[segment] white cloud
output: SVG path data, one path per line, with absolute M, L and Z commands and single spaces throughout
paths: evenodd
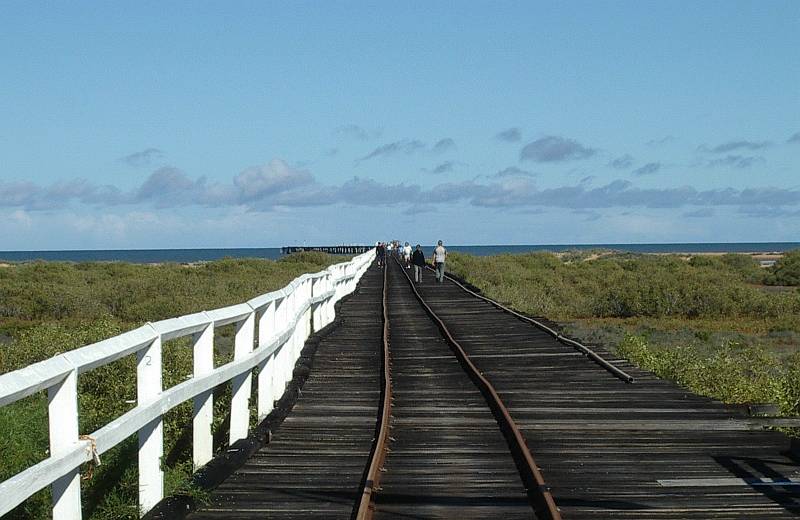
M 768 141 L 760 141 L 738 140 L 736 141 L 731 141 L 720 144 L 710 148 L 704 144 L 699 147 L 697 151 L 715 153 L 725 153 L 740 150 L 746 150 L 751 151 L 760 150 L 768 147 L 772 144 Z
M 617 169 L 625 169 L 625 170 L 629 168 L 633 165 L 634 161 L 633 156 L 626 154 L 616 158 L 609 163 L 609 167 L 610 166 Z
M 247 168 L 234 178 L 234 184 L 239 190 L 239 200 L 243 202 L 262 199 L 305 185 L 314 183 L 312 175 L 306 170 L 292 168 L 285 162 L 279 159 L 274 159 L 265 165 Z
M 673 208 L 699 206 L 794 207 L 800 205 L 800 190 L 774 187 L 728 188 L 708 190 L 699 190 L 691 186 L 641 188 L 628 181 L 616 180 L 597 187 L 585 179 L 573 185 L 539 187 L 529 172 L 512 167 L 487 177 L 480 177 L 470 181 L 448 182 L 429 188 L 407 183 L 388 184 L 370 178 L 354 177 L 339 185 L 320 184 L 308 170 L 293 168 L 284 161 L 276 159 L 264 165 L 247 168 L 226 183 L 208 181 L 204 177 L 192 178 L 181 170 L 166 167 L 156 170 L 138 187 L 127 193 L 108 185 L 97 186 L 86 180 L 62 181 L 47 187 L 29 183 L 0 183 L 0 207 L 32 212 L 85 205 L 96 208 L 131 206 L 139 210 L 147 208 L 201 207 L 242 208 L 248 211 L 272 211 L 280 207 L 311 207 L 338 204 L 357 206 L 374 206 L 379 204 L 442 203 L 464 202 L 474 206 L 491 207 L 546 207 L 579 209 L 648 207 L 653 208 Z
M 501 141 L 508 142 L 516 142 L 520 141 L 522 137 L 522 133 L 520 128 L 516 127 L 512 127 L 502 131 L 498 132 L 495 136 L 496 139 Z
M 653 174 L 657 172 L 661 169 L 661 164 L 658 162 L 650 162 L 636 169 L 632 173 L 637 176 L 648 175 Z
M 547 136 L 528 143 L 520 152 L 520 159 L 541 162 L 558 162 L 562 161 L 584 159 L 592 156 L 596 154 L 597 150 L 585 146 L 575 140 L 558 136 Z
M 120 161 L 130 166 L 138 168 L 151 166 L 155 163 L 163 159 L 165 155 L 163 151 L 155 148 L 148 148 L 121 158 Z

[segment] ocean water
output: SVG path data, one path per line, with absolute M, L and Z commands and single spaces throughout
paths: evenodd
M 219 249 L 142 249 L 120 250 L 73 250 L 51 251 L 0 251 L 0 260 L 15 262 L 39 260 L 80 262 L 103 261 L 117 261 L 137 263 L 151 263 L 172 262 L 181 263 L 216 260 L 227 257 L 238 258 L 254 258 L 277 259 L 281 257 L 281 248 L 221 248 Z M 561 244 L 539 245 L 453 245 L 445 244 L 449 250 L 469 253 L 482 256 L 506 253 L 521 253 L 535 251 L 546 251 L 559 252 L 572 250 L 611 249 L 624 252 L 643 253 L 716 252 L 757 252 L 762 253 L 781 252 L 800 248 L 800 242 L 766 242 L 764 243 L 675 243 L 653 244 Z M 425 247 L 426 251 L 434 247 L 430 245 Z
M 217 260 L 228 257 L 237 258 L 256 258 L 277 259 L 281 257 L 281 248 L 221 248 L 219 249 L 131 249 L 109 250 L 72 250 L 50 251 L 0 251 L 0 260 L 13 261 L 29 261 L 36 260 L 82 262 L 105 261 L 116 261 L 136 263 L 158 263 L 169 262 L 182 263 Z

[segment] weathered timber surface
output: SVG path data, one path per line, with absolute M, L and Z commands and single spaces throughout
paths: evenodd
M 291 412 L 269 442 L 212 493 L 210 503 L 188 517 L 199 520 L 221 519 L 240 520 L 271 519 L 349 519 L 361 492 L 361 480 L 372 448 L 380 393 L 380 375 L 382 340 L 382 273 L 373 267 L 364 275 L 355 292 L 340 306 L 341 326 L 320 341 L 313 359 L 312 369 Z
M 788 455 L 789 441 L 783 434 L 756 429 L 743 410 L 696 395 L 637 368 L 599 347 L 597 352 L 636 378 L 636 384 L 626 384 L 566 345 L 560 343 L 532 325 L 466 293 L 452 283 L 437 284 L 428 271 L 419 292 L 498 391 L 525 437 L 565 519 L 611 518 L 642 519 L 736 519 L 796 518 L 800 513 L 800 485 L 751 485 L 747 483 L 777 479 L 799 479 L 800 461 Z M 444 355 L 430 351 L 422 367 Z M 714 486 L 697 484 L 712 481 Z
M 352 245 L 342 245 L 340 246 L 287 246 L 281 248 L 281 254 L 287 254 L 312 251 L 315 252 L 322 252 L 332 254 L 339 254 L 343 255 L 347 254 L 354 255 L 364 253 L 373 248 L 375 246 Z
M 375 518 L 456 519 L 534 519 L 533 509 L 506 441 L 484 397 L 465 372 L 436 326 L 413 295 L 399 266 L 389 260 L 388 317 L 393 400 L 390 450 L 386 456 L 378 491 L 374 495 Z

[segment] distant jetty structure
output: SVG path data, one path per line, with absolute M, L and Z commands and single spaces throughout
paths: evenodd
M 364 253 L 370 250 L 374 246 L 358 245 L 338 245 L 334 246 L 289 246 L 281 247 L 281 254 L 287 254 L 310 251 L 344 255 L 354 255 Z

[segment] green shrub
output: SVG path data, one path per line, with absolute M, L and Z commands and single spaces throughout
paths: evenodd
M 800 286 L 800 250 L 794 250 L 787 253 L 775 263 L 771 269 L 771 273 L 766 277 L 766 283 L 770 285 L 795 286 Z
M 781 293 L 767 294 L 749 283 L 760 273 L 752 269 L 760 269 L 748 255 L 725 255 L 718 257 L 695 257 L 688 262 L 673 255 L 620 255 L 579 262 L 562 262 L 555 255 L 544 253 L 482 257 L 453 253 L 450 257 L 448 268 L 492 296 L 530 314 L 545 315 L 554 319 L 657 317 L 712 318 L 718 317 L 789 318 L 800 330 L 800 293 Z
M 674 381 L 699 394 L 715 398 L 728 403 L 770 402 L 778 404 L 782 413 L 788 415 L 800 415 L 800 352 L 784 362 L 760 347 L 730 342 L 722 343 L 705 355 L 690 346 L 665 348 L 650 344 L 645 337 L 627 334 L 617 346 L 616 350 L 618 354 L 660 377 Z

